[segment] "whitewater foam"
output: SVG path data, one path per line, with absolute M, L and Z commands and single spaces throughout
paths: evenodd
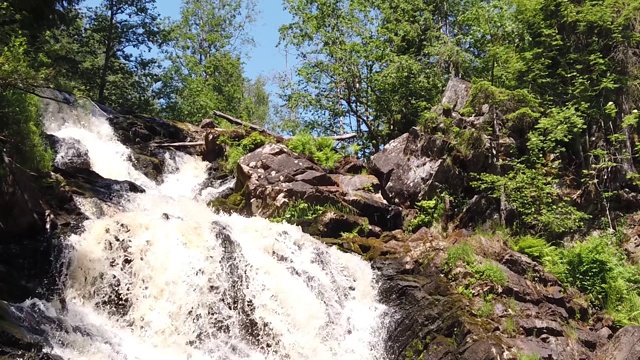
M 291 225 L 273 223 L 264 219 L 214 213 L 205 203 L 234 183 L 226 181 L 217 188 L 200 189 L 206 175 L 207 163 L 179 152 L 167 155 L 165 176 L 159 186 L 134 169 L 129 150 L 119 142 L 104 117 L 83 115 L 81 111 L 48 104 L 45 114 L 46 130 L 56 136 L 77 138 L 88 148 L 93 169 L 104 177 L 135 182 L 144 187 L 146 193 L 129 195 L 120 205 L 105 204 L 93 199 L 76 199 L 90 218 L 84 225 L 85 231 L 68 239 L 71 246 L 65 294 L 69 308 L 64 315 L 65 329 L 50 330 L 56 353 L 66 359 L 297 359 L 383 359 L 381 318 L 384 308 L 377 300 L 377 287 L 374 274 L 369 265 L 358 257 L 328 247 Z M 52 316 L 60 316 L 60 309 L 47 308 Z

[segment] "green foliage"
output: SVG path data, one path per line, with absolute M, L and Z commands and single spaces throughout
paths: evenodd
M 275 222 L 286 222 L 294 225 L 297 221 L 304 220 L 312 220 L 314 219 L 325 211 L 329 210 L 345 214 L 354 214 L 356 210 L 346 205 L 335 205 L 331 204 L 319 205 L 311 204 L 299 198 L 288 203 L 286 207 L 272 218 L 270 219 Z M 363 230 L 369 226 L 368 222 L 365 222 L 358 230 Z
M 359 133 L 358 141 L 366 152 L 379 150 L 381 145 L 403 133 L 415 125 L 420 114 L 436 103 L 443 85 L 442 74 L 457 67 L 457 61 L 461 58 L 459 48 L 443 38 L 437 18 L 462 10 L 454 4 L 432 6 L 420 1 L 405 1 L 394 3 L 383 1 L 366 2 L 350 0 L 317 3 L 300 0 L 285 0 L 285 7 L 292 15 L 292 22 L 280 28 L 281 40 L 286 46 L 293 47 L 301 56 L 302 61 L 296 73 L 300 81 L 285 89 L 283 95 L 289 105 L 304 109 L 301 120 L 306 128 L 318 131 L 322 134 L 334 134 L 344 131 Z M 430 19 L 429 12 L 436 7 L 442 12 Z M 438 61 L 423 61 L 430 58 Z
M 272 218 L 272 221 L 277 222 L 286 222 L 291 224 L 295 224 L 298 220 L 310 220 L 314 219 L 328 208 L 325 206 L 313 205 L 306 202 L 302 200 L 295 200 L 289 204 L 284 210 L 281 215 Z
M 434 199 L 421 201 L 415 204 L 418 211 L 417 216 L 408 223 L 406 231 L 413 232 L 423 227 L 431 227 L 434 223 L 442 218 L 444 214 L 444 202 L 441 197 L 435 197 Z
M 540 360 L 540 355 L 536 354 L 523 353 L 519 353 L 517 356 L 517 360 Z
M 497 87 L 486 81 L 480 81 L 472 85 L 468 105 L 477 113 L 482 113 L 482 106 L 486 104 L 492 107 L 504 116 L 507 116 L 525 108 L 532 112 L 539 108 L 539 101 L 529 92 L 525 90 L 509 90 Z
M 472 272 L 476 275 L 478 279 L 483 280 L 489 281 L 497 285 L 503 286 L 506 284 L 507 280 L 506 274 L 504 272 L 499 266 L 498 264 L 492 261 L 488 261 L 472 267 Z
M 519 330 L 519 328 L 515 321 L 515 319 L 511 316 L 510 316 L 505 319 L 505 322 L 504 333 L 512 337 L 518 334 Z
M 514 247 L 516 251 L 521 252 L 542 263 L 548 271 L 552 273 L 565 284 L 576 288 L 589 296 L 594 306 L 609 312 L 618 324 L 623 325 L 640 323 L 640 294 L 637 288 L 640 284 L 640 268 L 636 265 L 632 265 L 628 263 L 622 251 L 618 246 L 619 241 L 616 233 L 605 235 L 591 236 L 566 248 L 559 248 L 548 244 L 542 239 L 526 236 L 518 239 Z
M 27 56 L 27 43 L 25 38 L 21 37 L 12 37 L 7 45 L 0 48 L 0 87 L 5 88 L 8 86 L 28 87 L 42 82 L 46 74 L 44 71 L 38 71 L 31 66 L 32 59 Z
M 0 89 L 0 114 L 3 120 L 0 124 L 0 137 L 7 139 L 6 143 L 8 155 L 16 161 L 21 166 L 33 171 L 50 171 L 53 164 L 53 154 L 44 140 L 39 110 L 39 99 L 18 90 L 8 89 Z
M 343 155 L 338 152 L 334 149 L 334 140 L 326 137 L 314 137 L 308 133 L 300 133 L 290 139 L 287 145 L 293 152 L 310 156 L 320 165 L 329 169 L 335 167 L 336 163 L 342 159 Z
M 517 211 L 519 231 L 532 230 L 537 233 L 554 235 L 570 232 L 581 227 L 583 222 L 589 217 L 569 204 L 559 193 L 554 184 L 554 179 L 544 173 L 550 171 L 537 164 L 534 168 L 529 168 L 519 163 L 512 163 L 512 170 L 503 176 L 491 174 L 480 174 L 480 180 L 474 183 L 477 188 L 491 190 L 491 195 L 496 198 L 504 196 L 507 201 Z
M 239 141 L 222 140 L 221 142 L 227 145 L 226 155 L 225 168 L 228 173 L 233 173 L 236 169 L 240 158 L 268 143 L 271 140 L 257 132 L 252 132 L 250 135 Z
M 107 103 L 114 106 L 113 102 L 119 97 L 117 93 L 124 90 L 117 85 L 124 85 L 121 76 L 129 76 L 124 82 L 136 76 L 127 70 L 143 63 L 143 59 L 132 56 L 130 50 L 135 49 L 141 51 L 145 48 L 150 51 L 151 46 L 160 42 L 159 16 L 155 9 L 155 0 L 103 0 L 97 6 L 88 8 L 85 20 L 87 36 L 94 41 L 91 45 L 94 52 L 92 59 L 93 68 L 91 72 L 97 76 L 97 80 L 93 85 L 91 94 L 94 99 L 101 103 Z M 129 94 L 134 95 L 135 91 Z
M 528 146 L 532 152 L 537 152 L 556 153 L 564 151 L 564 146 L 585 128 L 584 120 L 581 114 L 572 107 L 559 109 L 555 108 L 550 109 L 548 115 L 541 118 L 535 127 L 535 131 L 530 134 Z
M 532 259 L 536 261 L 540 261 L 547 256 L 548 256 L 553 249 L 544 239 L 542 239 L 530 236 L 523 236 L 518 239 L 513 249 L 528 256 Z
M 162 112 L 169 117 L 198 124 L 204 118 L 210 117 L 213 110 L 221 111 L 249 121 L 264 123 L 268 112 L 268 97 L 264 89 L 265 83 L 261 78 L 253 82 L 243 78 L 243 57 L 245 46 L 251 46 L 253 41 L 248 32 L 248 26 L 255 21 L 255 0 L 226 0 L 213 2 L 202 0 L 185 0 L 182 5 L 180 20 L 168 24 L 166 59 L 169 64 L 163 76 L 159 92 L 163 100 Z
M 476 312 L 479 317 L 485 318 L 491 316 L 494 312 L 495 305 L 494 304 L 491 297 L 488 297 L 484 299 L 482 305 Z
M 615 247 L 610 236 L 592 236 L 562 251 L 560 264 L 554 269 L 561 280 L 575 287 L 592 297 L 595 303 L 607 308 L 614 308 L 623 301 L 625 296 L 624 292 L 630 290 L 631 286 L 640 283 L 640 274 L 637 268 L 628 266 L 625 261 L 625 257 L 619 248 Z
M 356 228 L 349 232 L 343 232 L 341 233 L 341 237 L 349 239 L 354 238 L 360 236 L 365 236 L 365 234 L 369 231 L 370 227 L 369 221 L 365 217 L 365 220 L 359 225 Z
M 447 249 L 446 257 L 444 263 L 444 267 L 445 271 L 449 271 L 455 267 L 459 262 L 461 262 L 466 265 L 471 265 L 475 260 L 475 253 L 473 247 L 467 243 L 457 244 L 452 246 Z
M 477 258 L 472 246 L 466 243 L 454 245 L 448 248 L 443 265 L 443 269 L 446 271 L 451 271 L 457 264 L 461 263 L 470 271 L 474 274 L 474 278 L 467 282 L 466 285 L 469 286 L 479 280 L 488 281 L 499 286 L 503 286 L 507 283 L 507 278 L 504 272 L 496 262 L 490 260 L 486 260 L 481 262 Z

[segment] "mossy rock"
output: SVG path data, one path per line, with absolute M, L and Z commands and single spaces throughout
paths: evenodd
M 348 247 L 350 249 L 354 252 L 364 257 L 364 259 L 371 261 L 377 258 L 381 253 L 384 243 L 379 240 L 375 238 L 366 238 L 355 236 L 348 237 L 343 237 L 342 240 L 345 243 L 349 244 Z
M 244 194 L 236 192 L 232 194 L 226 198 L 217 198 L 209 202 L 208 206 L 215 210 L 222 212 L 229 213 L 244 213 L 245 207 L 245 201 Z
M 143 153 L 137 151 L 132 153 L 133 160 L 133 164 L 134 168 L 144 174 L 145 176 L 154 181 L 159 181 L 162 175 L 164 164 L 162 161 L 154 157 L 146 155 Z

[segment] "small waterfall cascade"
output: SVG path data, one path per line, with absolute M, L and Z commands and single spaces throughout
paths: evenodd
M 118 141 L 106 118 L 100 111 L 77 108 L 47 102 L 44 113 L 46 131 L 59 137 L 78 139 L 88 150 L 92 169 L 106 178 L 133 181 L 145 189 L 144 193 L 129 194 L 115 203 L 106 203 L 96 199 L 75 198 L 88 217 L 82 232 L 68 238 L 65 291 L 66 308 L 35 299 L 19 306 L 34 307 L 59 321 L 49 325 L 46 332 L 56 354 L 65 359 L 115 360 L 198 359 L 354 359 L 384 359 L 382 339 L 384 306 L 378 302 L 375 275 L 368 263 L 357 257 L 327 246 L 305 234 L 298 227 L 271 222 L 265 219 L 215 213 L 205 204 L 222 189 L 202 188 L 207 164 L 196 158 L 180 153 L 167 153 L 165 174 L 159 185 L 135 170 L 130 160 L 130 150 Z

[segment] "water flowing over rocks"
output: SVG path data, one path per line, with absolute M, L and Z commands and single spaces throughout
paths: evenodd
M 468 230 L 498 217 L 500 203 L 484 196 L 470 196 L 461 213 L 453 213 L 445 202 L 443 225 L 407 227 L 419 214 L 415 206 L 446 187 L 453 195 L 470 194 L 471 173 L 494 170 L 494 156 L 507 148 L 493 149 L 484 138 L 470 138 L 474 145 L 463 151 L 454 140 L 426 134 L 417 127 L 389 143 L 367 163 L 346 157 L 333 169 L 325 169 L 306 157 L 290 151 L 283 142 L 269 143 L 239 159 L 235 179 L 224 171 L 225 147 L 222 135 L 238 140 L 250 134 L 246 131 L 224 131 L 205 124 L 200 127 L 138 115 L 120 115 L 99 104 L 80 111 L 60 103 L 44 102 L 45 126 L 56 161 L 50 174 L 32 174 L 13 164 L 10 154 L 3 154 L 2 166 L 9 171 L 0 181 L 0 358 L 75 359 L 351 359 L 518 360 L 530 355 L 543 359 L 570 360 L 639 359 L 638 327 L 616 327 L 611 318 L 590 306 L 585 296 L 561 283 L 536 262 L 508 247 L 503 237 Z M 469 84 L 453 79 L 438 110 L 449 114 L 463 129 L 472 129 L 486 120 L 482 115 L 466 117 L 459 114 L 468 98 Z M 472 248 L 474 265 L 487 264 L 505 276 L 501 281 L 491 281 L 462 261 L 446 264 L 448 249 L 462 245 Z M 325 208 L 315 216 L 293 220 L 296 226 L 275 223 L 265 219 L 278 216 L 298 201 Z M 638 220 L 630 216 L 627 252 L 637 258 Z M 77 102 L 71 95 L 49 91 L 50 96 L 68 103 Z
M 200 161 L 203 149 L 153 145 L 193 140 L 190 130 L 169 122 L 137 116 L 120 116 L 100 106 L 90 117 L 63 104 L 45 102 L 45 126 L 58 157 L 72 160 L 57 163 L 50 174 L 24 174 L 18 169 L 3 181 L 2 200 L 12 212 L 2 213 L 2 229 L 16 238 L 0 242 L 0 298 L 8 302 L 0 302 L 0 357 L 51 359 L 178 359 L 316 359 L 383 359 L 382 345 L 374 341 L 383 331 L 380 317 L 385 307 L 377 301 L 377 286 L 370 265 L 354 256 L 327 246 L 303 233 L 300 228 L 232 215 L 217 214 L 206 206 L 207 201 L 226 192 L 229 182 L 216 165 Z M 161 172 L 137 165 L 136 153 L 158 160 Z M 38 248 L 40 257 L 26 258 L 30 248 L 19 236 L 29 237 L 29 242 Z M 36 183 L 42 178 L 48 179 L 44 185 Z

